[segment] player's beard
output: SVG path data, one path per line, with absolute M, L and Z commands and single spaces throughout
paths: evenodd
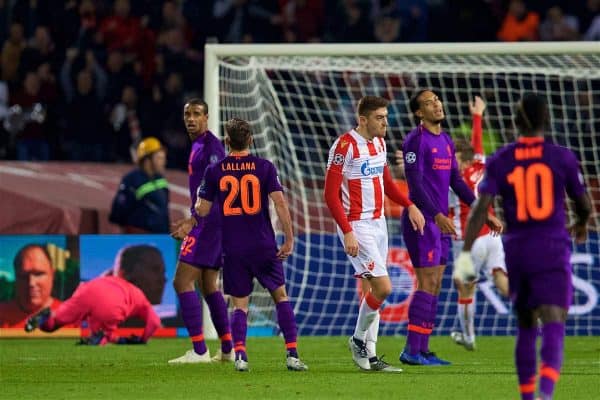
M 199 129 L 197 129 L 193 131 L 187 130 L 188 137 L 189 137 L 191 141 L 194 141 L 200 134 L 201 133 Z

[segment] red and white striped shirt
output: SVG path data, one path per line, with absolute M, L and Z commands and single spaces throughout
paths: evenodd
M 328 160 L 325 193 L 325 199 L 336 221 L 345 234 L 351 230 L 348 222 L 357 220 L 376 219 L 383 217 L 384 193 L 391 195 L 393 200 L 406 207 L 412 204 L 399 190 L 393 181 L 387 165 L 387 151 L 385 141 L 378 137 L 368 141 L 353 129 L 338 138 L 331 147 Z M 339 210 L 338 204 L 341 199 L 341 210 Z

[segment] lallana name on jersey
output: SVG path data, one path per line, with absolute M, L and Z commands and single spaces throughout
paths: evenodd
M 254 162 L 242 162 L 240 163 L 224 163 L 221 165 L 222 169 L 222 171 L 245 171 L 256 170 L 256 167 Z

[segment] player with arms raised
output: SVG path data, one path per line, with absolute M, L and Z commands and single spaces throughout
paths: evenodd
M 433 329 L 437 312 L 438 299 L 452 235 L 456 234 L 453 222 L 448 216 L 448 199 L 450 186 L 465 204 L 472 204 L 476 198 L 462 178 L 456 161 L 453 142 L 449 134 L 442 129 L 441 123 L 445 118 L 442 102 L 432 90 L 419 90 L 410 99 L 410 109 L 420 122 L 418 126 L 409 133 L 403 144 L 405 163 L 405 172 L 411 200 L 422 210 L 426 220 L 424 235 L 417 235 L 409 226 L 408 215 L 404 213 L 402 226 L 404 239 L 414 268 L 418 285 L 410 303 L 408 313 L 409 319 L 406 345 L 400 356 L 401 362 L 411 365 L 446 365 L 450 363 L 437 357 L 429 348 L 429 337 Z M 495 220 L 488 220 L 493 230 L 501 231 L 502 226 L 495 224 Z
M 515 122 L 520 134 L 517 141 L 504 147 L 488 160 L 485 177 L 479 186 L 479 198 L 473 207 L 467 224 L 464 247 L 455 264 L 454 277 L 464 282 L 474 279 L 474 268 L 470 252 L 495 195 L 501 196 L 507 228 L 503 238 L 511 297 L 518 317 L 518 334 L 516 343 L 515 356 L 520 393 L 523 400 L 533 400 L 536 388 L 536 344 L 538 333 L 537 320 L 541 318 L 542 328 L 541 362 L 539 372 L 540 395 L 542 400 L 551 399 L 562 363 L 566 317 L 573 295 L 570 259 L 570 238 L 566 228 L 565 191 L 574 202 L 577 219 L 570 229 L 577 242 L 583 242 L 587 234 L 587 222 L 591 214 L 591 202 L 586 192 L 576 156 L 566 148 L 545 142 L 543 134 L 549 123 L 548 106 L 542 97 L 536 94 L 525 94 L 518 104 L 515 115 Z
M 358 126 L 338 138 L 330 149 L 325 182 L 325 201 L 337 224 L 337 231 L 355 271 L 355 276 L 369 283 L 363 286 L 371 289 L 364 294 L 353 336 L 349 340 L 349 345 L 355 365 L 364 370 L 374 370 L 388 372 L 399 372 L 403 370 L 389 365 L 376 356 L 375 348 L 367 348 L 366 342 L 369 335 L 373 344 L 376 340 L 379 310 L 383 302 L 391 292 L 392 286 L 387 270 L 388 236 L 386 221 L 383 210 L 384 200 L 384 192 L 392 200 L 407 208 L 408 217 L 406 222 L 413 231 L 423 232 L 424 218 L 418 208 L 402 194 L 394 182 L 387 163 L 387 151 L 384 139 L 387 127 L 388 101 L 384 98 L 373 96 L 365 96 L 359 100 L 357 111 Z
M 183 118 L 189 138 L 193 141 L 188 166 L 190 195 L 192 200 L 191 216 L 174 223 L 172 227 L 172 236 L 178 239 L 183 239 L 173 284 L 178 296 L 182 317 L 192 342 L 193 348 L 180 357 L 170 360 L 171 364 L 212 362 L 204 339 L 202 327 L 202 306 L 195 289 L 196 282 L 210 310 L 212 320 L 221 341 L 221 347 L 213 359 L 215 361 L 233 361 L 232 342 L 226 304 L 217 282 L 222 261 L 220 210 L 217 205 L 206 216 L 200 217 L 195 213 L 194 206 L 197 196 L 197 190 L 208 166 L 217 162 L 225 156 L 223 145 L 213 133 L 208 130 L 208 105 L 201 99 L 191 99 L 185 104 Z
M 270 161 L 250 155 L 249 148 L 253 140 L 250 124 L 242 119 L 233 118 L 226 123 L 226 143 L 231 150 L 227 157 L 207 169 L 196 204 L 196 212 L 201 216 L 209 215 L 213 202 L 222 210 L 224 267 L 223 272 L 224 291 L 231 296 L 234 308 L 231 319 L 232 333 L 235 346 L 235 370 L 248 371 L 248 361 L 246 350 L 247 315 L 249 307 L 249 297 L 252 291 L 254 278 L 269 291 L 276 305 L 277 320 L 283 334 L 287 353 L 286 362 L 288 370 L 304 371 L 309 368 L 300 360 L 297 350 L 297 329 L 294 312 L 286 292 L 284 271 L 282 261 L 292 253 L 294 240 L 290 214 L 275 167 Z M 283 245 L 278 249 L 269 213 L 269 198 L 273 201 L 277 215 L 281 223 L 285 237 Z
M 464 140 L 455 140 L 455 154 L 463 179 L 472 190 L 477 193 L 476 187 L 483 177 L 485 169 L 485 159 L 482 136 L 482 116 L 487 104 L 477 95 L 474 100 L 469 102 L 469 107 L 472 117 L 472 127 L 471 144 Z M 473 246 L 472 254 L 477 276 L 483 271 L 488 279 L 493 279 L 495 286 L 503 296 L 508 297 L 508 283 L 502 241 L 499 235 L 491 233 L 489 227 L 484 225 Z M 474 329 L 475 297 L 476 282 L 463 283 L 457 280 L 454 283 L 459 295 L 458 299 L 457 312 L 461 331 L 452 332 L 451 336 L 455 343 L 463 346 L 468 350 L 475 350 L 475 333 Z M 457 233 L 453 241 L 453 253 L 455 260 L 463 246 L 463 235 L 469 210 L 469 206 L 463 202 L 452 192 L 450 198 L 450 209 Z M 489 213 L 493 215 L 492 208 Z

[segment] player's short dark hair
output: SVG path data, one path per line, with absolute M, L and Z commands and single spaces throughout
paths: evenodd
M 194 105 L 198 105 L 203 107 L 204 113 L 204 114 L 208 114 L 209 108 L 208 109 L 208 104 L 203 100 L 199 98 L 191 98 L 187 100 L 185 104 Z
M 460 161 L 472 161 L 474 158 L 474 150 L 471 144 L 465 138 L 461 137 L 459 138 L 453 139 L 455 150 L 456 153 L 460 153 Z
M 413 114 L 420 108 L 420 104 L 419 99 L 422 94 L 428 91 L 435 93 L 433 90 L 429 89 L 419 89 L 413 93 L 410 99 L 409 104 L 410 109 Z
M 15 272 L 20 270 L 22 267 L 24 255 L 29 252 L 31 249 L 38 248 L 43 252 L 49 261 L 52 266 L 52 260 L 49 252 L 46 246 L 42 244 L 38 243 L 32 243 L 26 245 L 19 250 L 15 256 L 13 261 L 13 265 Z
M 374 111 L 381 108 L 385 108 L 389 106 L 389 101 L 383 97 L 377 96 L 364 96 L 359 100 L 357 108 L 357 112 L 359 116 L 363 116 L 367 117 Z
M 519 133 L 527 136 L 532 135 L 537 131 L 547 128 L 549 121 L 549 112 L 547 103 L 544 98 L 536 93 L 525 93 L 517 105 L 515 112 L 514 119 L 515 124 L 521 132 Z
M 238 118 L 232 118 L 226 122 L 225 127 L 229 140 L 229 146 L 232 148 L 230 149 L 239 151 L 247 148 L 249 144 L 249 139 L 252 135 L 252 130 L 250 124 L 246 121 L 242 119 Z

